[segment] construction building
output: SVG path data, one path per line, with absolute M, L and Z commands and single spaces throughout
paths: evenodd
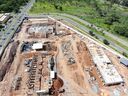
M 101 76 L 105 85 L 112 85 L 122 83 L 124 83 L 124 80 L 123 79 L 118 72 L 112 63 L 103 50 L 100 46 L 98 46 L 92 42 L 91 41 L 88 45 L 89 50 L 92 56 L 93 61 L 99 72 L 99 73 Z
M 103 48 L 99 45 L 94 43 L 93 40 L 90 40 L 89 37 L 85 37 L 75 30 L 74 29 L 51 17 L 46 17 L 44 18 L 28 18 L 23 22 L 19 31 L 15 33 L 14 37 L 12 38 L 14 41 L 9 43 L 1 57 L 0 66 L 0 96 L 128 96 L 128 80 L 127 76 L 125 76 L 128 72 L 127 68 L 121 65 L 119 60 L 116 55 Z
M 41 49 L 43 48 L 43 44 L 41 43 L 34 43 L 32 46 L 33 51 L 34 50 Z

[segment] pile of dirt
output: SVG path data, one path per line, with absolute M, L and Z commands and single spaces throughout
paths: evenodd
M 50 90 L 51 91 L 50 95 L 51 94 L 54 96 L 59 96 L 60 90 L 63 85 L 64 85 L 63 80 L 61 78 L 57 77 L 57 79 L 53 80 L 53 84 Z

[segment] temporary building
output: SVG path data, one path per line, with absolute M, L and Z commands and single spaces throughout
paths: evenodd
M 43 43 L 34 43 L 32 47 L 32 49 L 37 50 L 38 49 L 42 49 L 43 47 Z
M 120 59 L 120 63 L 128 67 L 128 59 L 122 58 Z

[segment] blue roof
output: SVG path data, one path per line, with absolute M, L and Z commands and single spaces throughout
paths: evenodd
M 120 62 L 126 66 L 128 66 L 128 59 L 122 58 L 121 57 Z

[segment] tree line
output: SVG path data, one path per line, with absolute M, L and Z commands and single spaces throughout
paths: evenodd
M 19 12 L 20 7 L 26 4 L 29 0 L 0 0 L 0 13 L 7 12 L 17 12 L 15 13 Z
M 98 14 L 93 14 L 91 15 L 102 19 L 103 19 L 103 22 L 102 23 L 106 24 L 108 27 L 109 25 L 108 30 L 112 32 L 123 36 L 128 37 L 128 16 L 127 12 L 122 12 L 119 10 L 113 7 L 114 4 L 119 4 L 124 6 L 128 6 L 128 0 L 105 0 L 105 3 L 103 4 L 100 3 L 100 0 L 99 1 L 97 0 L 35 0 L 38 2 L 48 2 L 52 4 L 53 6 L 54 4 L 55 9 L 62 11 L 64 11 L 63 8 L 63 6 L 62 5 L 68 2 L 70 6 L 71 5 L 74 6 L 78 6 L 78 8 L 82 6 L 83 7 L 85 3 L 91 6 L 92 6 L 92 8 L 96 11 L 94 12 L 99 14 L 97 15 Z M 78 14 L 76 15 L 81 15 L 79 14 Z
M 128 0 L 106 0 L 109 1 L 114 4 L 114 3 L 128 7 Z

